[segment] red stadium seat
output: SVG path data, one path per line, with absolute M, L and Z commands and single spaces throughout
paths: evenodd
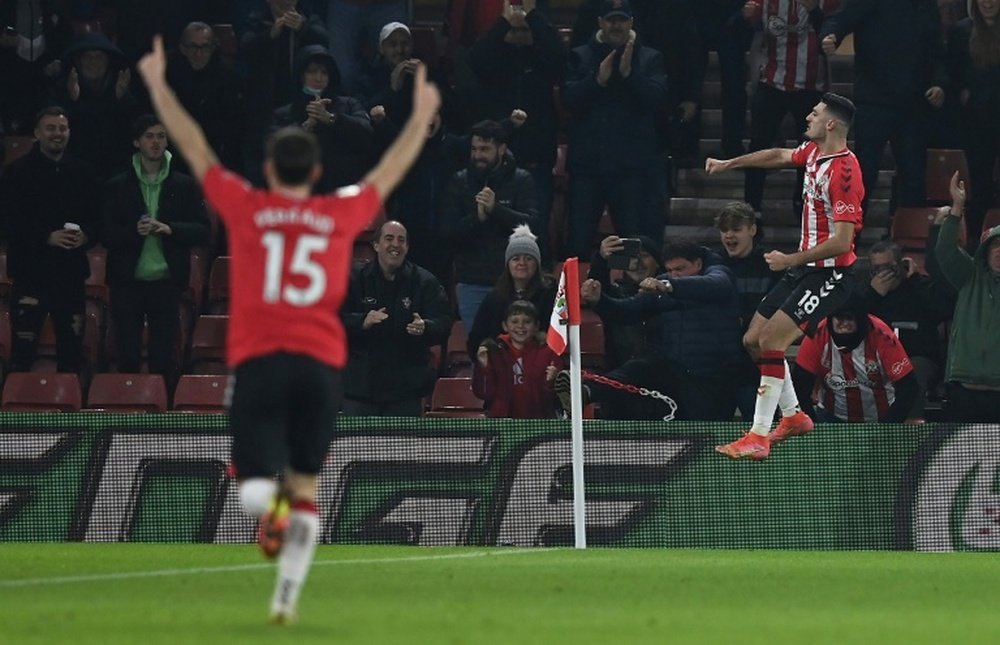
M 938 207 L 899 207 L 893 214 L 890 233 L 891 239 L 902 247 L 904 251 L 926 252 L 927 241 L 931 224 L 938 211 Z M 959 233 L 959 242 L 964 246 L 966 237 L 963 226 Z
M 598 315 L 590 309 L 581 309 L 580 342 L 581 365 L 585 368 L 592 368 L 601 369 L 605 367 L 605 338 L 603 328 L 603 323 Z
M 90 249 L 87 253 L 88 262 L 90 270 L 90 275 L 85 282 L 86 296 L 102 303 L 106 306 L 109 302 L 109 288 L 106 281 L 106 263 L 107 251 L 102 245 L 97 245 Z
M 218 50 L 223 59 L 231 63 L 237 60 L 239 52 L 239 42 L 232 24 L 224 23 L 219 23 L 211 25 L 214 36 L 218 44 Z
M 471 375 L 471 357 L 469 357 L 467 350 L 467 342 L 468 340 L 464 325 L 460 320 L 456 320 L 453 324 L 446 346 L 445 368 L 448 375 L 452 376 Z
M 482 400 L 475 396 L 471 388 L 471 378 L 465 377 L 459 377 L 449 378 L 438 378 L 431 398 L 430 409 L 424 416 L 437 417 L 450 417 L 473 418 L 485 417 Z
M 966 194 L 970 194 L 973 188 L 970 184 L 968 167 L 964 151 L 959 149 L 928 149 L 926 159 L 926 182 L 925 197 L 928 202 L 939 204 L 951 204 L 951 198 L 949 189 L 951 178 L 956 171 L 960 173 L 960 177 L 965 183 Z
M 174 395 L 173 411 L 182 412 L 215 413 L 222 413 L 226 412 L 225 401 L 229 379 L 228 375 L 182 375 L 179 380 Z
M 982 232 L 984 233 L 992 228 L 1000 225 L 1000 208 L 995 208 L 987 211 L 985 215 L 983 228 Z
M 66 373 L 12 373 L 7 378 L 3 391 L 1 409 L 5 411 L 29 411 L 33 412 L 58 411 L 76 411 L 80 409 L 82 397 L 79 379 L 76 374 Z
M 86 409 L 91 410 L 103 410 L 111 412 L 164 412 L 167 408 L 167 391 L 163 377 L 157 374 L 95 374 L 88 392 Z
M 4 366 L 10 362 L 12 337 L 11 333 L 11 319 L 9 310 L 4 306 L 0 306 L 0 360 Z
M 228 370 L 225 364 L 225 357 L 226 335 L 229 317 L 221 315 L 201 315 L 197 320 L 192 334 L 188 372 L 195 374 L 227 374 Z
M 410 27 L 412 44 L 413 55 L 426 63 L 430 66 L 434 66 L 438 59 L 438 49 L 436 32 L 433 25 L 414 25 Z
M 219 256 L 213 261 L 209 279 L 207 306 L 207 311 L 212 314 L 227 314 L 229 302 L 229 274 L 230 256 Z
M 35 140 L 34 136 L 5 135 L 3 139 L 4 153 L 2 161 L 4 167 L 30 152 Z M 3 168 L 0 168 L 1 173 Z

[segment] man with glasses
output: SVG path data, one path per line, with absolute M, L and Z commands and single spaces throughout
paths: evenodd
M 242 170 L 242 134 L 244 130 L 242 115 L 245 111 L 242 105 L 244 93 L 243 84 L 237 72 L 217 55 L 218 43 L 211 27 L 203 22 L 193 22 L 188 24 L 182 32 L 178 50 L 170 55 L 168 66 L 168 81 L 175 90 L 180 102 L 203 128 L 210 143 L 224 165 L 238 171 Z

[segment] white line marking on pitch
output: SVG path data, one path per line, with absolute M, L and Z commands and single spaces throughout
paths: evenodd
M 213 573 L 223 573 L 274 568 L 276 563 L 262 563 L 181 569 L 168 569 L 145 571 L 69 576 L 32 578 L 15 580 L 0 581 L 0 588 L 7 588 L 68 583 L 121 580 L 137 578 L 174 576 Z M 313 567 L 333 565 L 373 564 L 473 558 L 522 554 L 554 550 L 549 548 L 533 548 L 464 553 L 378 558 L 370 558 L 335 560 L 318 560 L 313 562 Z

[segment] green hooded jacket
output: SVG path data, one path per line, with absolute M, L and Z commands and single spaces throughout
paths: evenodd
M 965 224 L 960 217 L 948 216 L 943 222 L 935 249 L 935 254 L 945 277 L 958 292 L 950 333 L 945 379 L 949 382 L 953 381 L 983 386 L 1000 387 L 1000 293 L 1000 274 L 989 270 L 987 255 L 990 243 L 1000 235 L 1000 226 L 991 229 L 972 257 L 958 245 L 959 226 Z

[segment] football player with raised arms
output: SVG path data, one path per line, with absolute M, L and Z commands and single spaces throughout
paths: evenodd
M 785 359 L 785 351 L 804 333 L 812 336 L 820 322 L 846 301 L 854 289 L 855 240 L 862 227 L 862 202 L 864 191 L 860 167 L 854 154 L 846 147 L 855 109 L 850 99 L 827 92 L 807 117 L 806 142 L 794 149 L 778 148 L 757 151 L 727 160 L 707 158 L 705 169 L 708 175 L 743 168 L 769 168 L 804 167 L 805 173 L 800 244 L 797 252 L 788 254 L 774 250 L 764 255 L 771 270 L 785 272 L 781 280 L 761 302 L 744 337 L 744 344 L 759 363 L 761 375 L 752 426 L 743 437 L 715 449 L 730 458 L 764 459 L 769 455 L 771 443 L 810 432 L 814 422 L 800 409 Z M 771 428 L 776 409 L 780 407 L 782 418 L 772 435 Z
M 380 211 L 382 204 L 406 174 L 422 148 L 428 128 L 441 103 L 437 88 L 426 80 L 426 70 L 421 64 L 414 75 L 413 110 L 403 129 L 377 165 L 357 184 L 328 195 L 312 195 L 312 187 L 321 176 L 320 149 L 313 135 L 296 126 L 279 130 L 267 142 L 264 170 L 268 190 L 254 189 L 241 177 L 222 167 L 199 126 L 180 104 L 165 79 L 166 63 L 161 36 L 156 36 L 151 51 L 137 63 L 154 106 L 171 139 L 202 186 L 206 198 L 226 224 L 232 256 L 230 274 L 231 305 L 226 358 L 235 379 L 229 415 L 233 435 L 232 460 L 239 482 L 240 499 L 247 513 L 260 519 L 259 538 L 265 555 L 278 558 L 278 574 L 270 609 L 271 622 L 284 623 L 295 621 L 299 594 L 311 564 L 319 529 L 316 501 L 316 479 L 331 441 L 342 394 L 341 373 L 346 361 L 346 335 L 338 314 L 347 290 L 353 241 Z

